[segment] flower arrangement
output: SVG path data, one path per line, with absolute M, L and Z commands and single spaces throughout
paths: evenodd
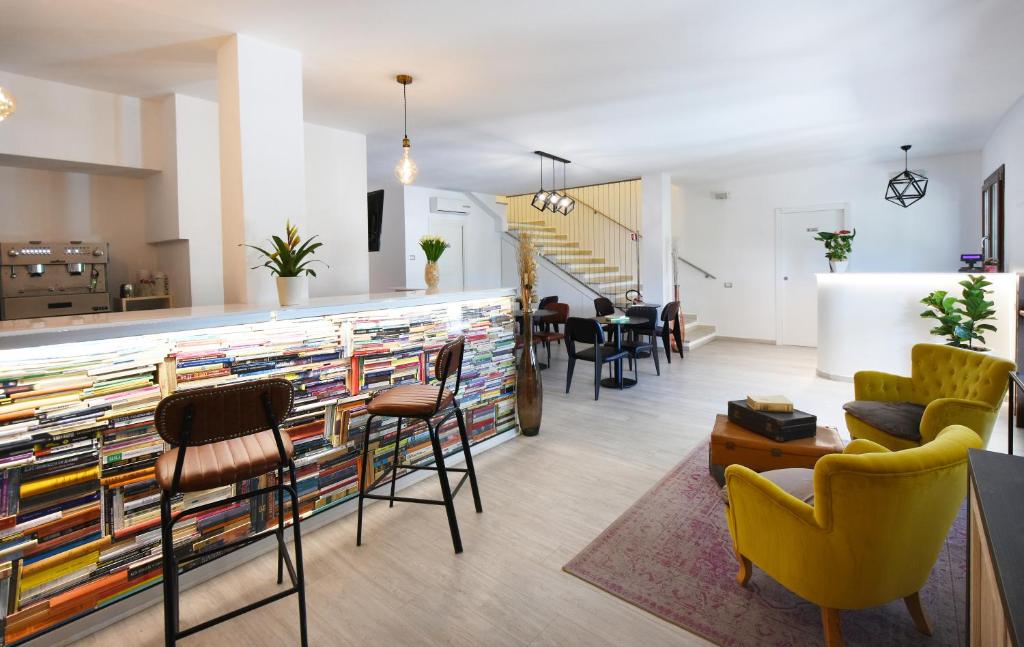
M 943 336 L 948 339 L 946 345 L 980 351 L 988 350 L 983 347 L 974 348 L 975 339 L 982 344 L 986 343 L 983 335 L 985 331 L 994 332 L 998 329 L 991 324 L 982 322 L 995 320 L 994 302 L 985 298 L 992 291 L 986 288 L 992 284 L 983 276 L 969 275 L 967 279 L 959 282 L 963 289 L 960 299 L 952 296 L 943 290 L 934 291 L 920 301 L 930 308 L 919 315 L 923 318 L 936 319 L 938 323 L 930 332 L 934 335 Z
M 520 297 L 524 311 L 532 312 L 533 298 L 533 289 L 535 284 L 537 266 L 535 249 L 529 233 L 520 232 L 517 259 L 520 282 Z
M 856 235 L 856 230 L 850 231 L 845 229 L 834 232 L 818 232 L 814 240 L 823 242 L 825 247 L 826 253 L 825 255 L 828 260 L 838 262 L 847 260 L 852 250 L 852 241 Z
M 435 263 L 439 260 L 444 251 L 450 247 L 449 243 L 443 238 L 439 236 L 426 235 L 420 238 L 419 244 L 426 256 L 428 262 Z
M 258 246 L 246 244 L 245 246 L 256 250 L 265 258 L 264 262 L 252 268 L 266 267 L 276 276 L 285 278 L 303 276 L 311 276 L 316 277 L 316 272 L 309 265 L 314 262 L 324 262 L 309 258 L 324 244 L 320 242 L 314 242 L 317 236 L 313 236 L 303 242 L 299 235 L 297 227 L 291 224 L 289 219 L 286 223 L 286 235 L 284 239 L 275 235 L 271 237 L 273 252 Z

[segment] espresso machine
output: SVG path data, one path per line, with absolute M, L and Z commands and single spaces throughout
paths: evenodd
M 75 241 L 59 242 L 28 241 L 0 243 L 0 319 L 6 320 L 105 312 L 111 311 L 107 272 L 109 247 L 107 243 Z

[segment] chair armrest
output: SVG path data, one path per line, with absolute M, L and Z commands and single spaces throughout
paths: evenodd
M 874 453 L 887 453 L 891 450 L 883 446 L 867 439 L 855 439 L 845 447 L 843 453 L 850 455 L 858 455 Z
M 914 401 L 915 389 L 911 378 L 877 371 L 858 371 L 854 376 L 855 399 L 863 401 Z
M 759 540 L 766 533 L 778 536 L 782 532 L 804 533 L 822 530 L 815 519 L 814 508 L 786 492 L 781 488 L 748 468 L 738 465 L 731 465 L 726 469 L 725 478 L 729 494 L 728 519 L 734 542 L 738 551 L 752 558 L 757 557 Z
M 920 431 L 922 438 L 922 444 L 932 441 L 942 430 L 951 425 L 962 425 L 972 430 L 987 443 L 988 438 L 995 423 L 998 413 L 998 408 L 993 408 L 986 402 L 954 398 L 939 398 L 929 403 L 926 407 L 920 425 Z

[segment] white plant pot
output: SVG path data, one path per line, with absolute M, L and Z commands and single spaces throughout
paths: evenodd
M 304 275 L 296 277 L 277 277 L 276 281 L 280 306 L 302 305 L 308 303 L 309 295 L 308 276 Z
M 829 264 L 831 272 L 836 273 L 841 273 L 846 271 L 848 264 L 848 259 L 840 261 L 829 260 Z

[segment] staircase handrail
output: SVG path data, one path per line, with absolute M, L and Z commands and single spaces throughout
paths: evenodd
M 704 277 L 708 279 L 716 279 L 717 277 L 708 272 L 708 271 L 685 259 L 680 256 L 675 257 L 680 261 L 694 269 L 704 274 Z

